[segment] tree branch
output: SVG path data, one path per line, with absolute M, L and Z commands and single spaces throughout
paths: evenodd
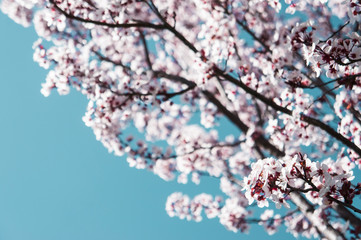
M 274 110 L 279 111 L 288 115 L 292 116 L 292 111 L 284 107 L 280 106 L 270 99 L 261 94 L 249 87 L 241 81 L 238 80 L 228 74 L 226 74 L 221 70 L 215 66 L 214 70 L 216 74 L 231 82 L 240 87 L 247 93 L 253 96 L 261 101 L 268 106 L 272 107 Z M 301 120 L 306 122 L 312 125 L 320 128 L 339 141 L 350 148 L 354 151 L 361 157 L 361 149 L 347 138 L 338 133 L 332 128 L 326 124 L 319 120 L 308 116 L 301 113 Z
M 155 24 L 147 22 L 145 22 L 137 20 L 132 20 L 135 22 L 133 23 L 109 23 L 90 19 L 86 19 L 81 17 L 79 17 L 67 12 L 61 8 L 56 4 L 54 0 L 49 0 L 49 2 L 53 5 L 55 9 L 68 18 L 74 20 L 85 23 L 89 23 L 110 28 L 131 28 L 138 27 L 156 29 L 166 29 L 166 26 L 165 26 L 161 24 Z

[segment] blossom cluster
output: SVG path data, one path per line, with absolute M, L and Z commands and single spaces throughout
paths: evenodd
M 167 213 L 172 217 L 176 216 L 182 219 L 185 218 L 188 220 L 200 221 L 202 218 L 201 214 L 203 209 L 208 219 L 218 217 L 220 221 L 220 223 L 230 230 L 235 232 L 239 231 L 243 232 L 247 232 L 249 228 L 249 223 L 247 223 L 246 217 L 250 215 L 250 213 L 245 207 L 244 203 L 240 202 L 237 198 L 229 198 L 223 203 L 221 198 L 217 197 L 213 200 L 212 196 L 207 194 L 202 194 L 198 195 L 191 200 L 188 196 L 178 192 L 169 196 L 167 200 L 166 207 Z
M 345 157 L 340 158 L 335 162 L 329 158 L 321 162 L 313 162 L 305 155 L 297 154 L 292 157 L 288 156 L 281 159 L 268 158 L 259 160 L 252 164 L 252 170 L 248 177 L 244 178 L 244 183 L 246 192 L 246 196 L 250 205 L 256 200 L 258 207 L 269 207 L 268 199 L 275 203 L 277 208 L 283 205 L 288 208 L 290 207 L 287 201 L 289 193 L 296 191 L 305 192 L 310 195 L 309 199 L 313 198 L 313 202 L 320 205 L 329 204 L 335 201 L 342 201 L 346 203 L 352 203 L 355 196 L 361 194 L 361 185 L 353 187 L 350 181 L 354 179 L 353 172 L 354 165 Z
M 350 211 L 361 212 L 355 205 L 355 197 L 360 195 L 361 187 L 354 179 L 361 166 L 361 43 L 359 23 L 361 14 L 361 5 L 359 0 L 146 0 L 139 1 L 128 0 L 1 0 L 1 10 L 18 23 L 28 27 L 32 22 L 39 39 L 34 44 L 34 61 L 49 71 L 40 91 L 46 97 L 55 90 L 62 96 L 74 89 L 82 93 L 89 101 L 83 120 L 107 150 L 127 160 L 130 167 L 149 170 L 166 181 L 175 180 L 184 185 L 190 180 L 196 184 L 208 178 L 217 178 L 223 199 L 206 194 L 201 194 L 192 199 L 180 193 L 175 193 L 168 197 L 166 208 L 169 215 L 200 222 L 203 210 L 208 219 L 218 217 L 221 224 L 231 231 L 248 232 L 252 223 L 261 224 L 269 234 L 274 234 L 283 223 L 294 236 L 317 237 L 324 236 L 331 239 L 343 239 L 345 231 L 357 238 L 361 220 Z M 270 208 L 269 200 L 279 207 L 296 207 L 283 215 L 267 208 L 259 217 L 251 218 L 253 207 Z M 340 227 L 345 221 L 351 224 Z M 347 213 L 339 211 L 347 207 Z

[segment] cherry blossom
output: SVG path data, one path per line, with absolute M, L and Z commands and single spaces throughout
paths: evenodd
M 360 2 L 355 0 L 139 0 L 89 0 L 85 1 L 63 0 L 1 0 L 1 10 L 16 22 L 26 27 L 32 23 L 39 38 L 33 45 L 35 61 L 49 72 L 39 91 L 48 98 L 55 90 L 62 96 L 78 90 L 89 100 L 83 120 L 108 151 L 127 161 L 130 167 L 147 170 L 167 181 L 177 181 L 182 184 L 199 184 L 211 177 L 219 182 L 220 193 L 216 196 L 206 193 L 201 193 L 193 197 L 177 192 L 170 195 L 166 203 L 166 211 L 170 216 L 200 222 L 204 217 L 217 219 L 227 229 L 234 232 L 252 233 L 252 224 L 260 224 L 271 235 L 277 232 L 283 224 L 294 237 L 333 239 L 358 239 L 361 233 L 360 206 L 361 184 L 357 183 L 361 167 L 361 73 Z

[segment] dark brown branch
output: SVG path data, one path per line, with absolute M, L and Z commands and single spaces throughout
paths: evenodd
M 164 78 L 181 83 L 186 85 L 190 87 L 196 87 L 196 84 L 194 82 L 187 80 L 187 79 L 177 75 L 169 74 L 163 71 L 153 71 L 156 77 L 163 78 Z
M 175 27 L 170 25 L 163 17 L 158 10 L 158 9 L 153 2 L 154 1 L 150 1 L 151 3 L 150 5 L 147 1 L 147 3 L 150 8 L 158 17 L 163 23 L 166 29 L 173 33 L 179 40 L 195 53 L 199 52 L 198 51 L 193 44 L 188 41 L 184 36 L 175 29 Z
M 358 213 L 361 213 L 361 210 L 355 207 L 348 203 L 344 202 L 341 201 L 331 196 L 327 195 L 325 196 L 329 199 L 331 200 L 329 201 L 333 201 L 337 203 L 338 203 L 338 205 L 349 208 Z M 312 181 L 312 179 L 308 179 L 306 176 L 306 174 L 305 173 L 303 178 L 302 178 L 306 183 L 310 185 L 313 190 L 314 191 L 318 192 L 321 190 L 317 188 Z M 349 212 L 348 213 L 352 215 L 353 222 L 352 222 L 353 224 L 357 223 L 359 227 L 360 225 L 361 227 L 361 220 Z M 342 215 L 346 214 L 348 210 L 347 209 L 343 209 L 340 207 L 333 207 L 337 210 L 338 209 L 343 210 L 338 214 Z
M 64 15 L 68 18 L 74 20 L 85 23 L 90 23 L 101 26 L 112 28 L 133 28 L 135 27 L 140 28 L 161 29 L 165 29 L 167 28 L 163 25 L 159 24 L 155 24 L 147 22 L 145 22 L 137 20 L 132 20 L 135 22 L 133 23 L 110 23 L 88 19 L 76 16 L 64 10 L 57 5 L 54 0 L 49 0 L 49 2 L 53 5 L 55 9 Z
M 361 226 L 361 220 L 350 212 L 350 211 L 341 204 L 334 204 L 336 205 L 332 205 L 332 208 L 336 210 L 336 211 L 340 216 L 342 218 L 346 220 L 346 221 L 350 221 L 351 225 L 352 225 L 356 228 L 357 226 Z
M 235 147 L 239 146 L 242 142 L 246 142 L 244 141 L 237 141 L 233 143 L 228 143 L 214 144 L 210 146 L 202 146 L 196 147 L 191 151 L 185 153 L 181 155 L 172 155 L 167 158 L 166 159 L 175 158 L 190 155 L 188 154 L 192 154 L 200 150 L 211 150 L 215 148 L 231 147 Z M 164 159 L 166 158 L 162 158 Z
M 171 32 L 183 43 L 195 53 L 199 52 L 198 51 L 194 46 L 193 44 L 189 42 L 186 38 L 173 27 L 171 25 L 167 24 L 166 26 L 169 31 Z
M 358 213 L 361 213 L 361 210 L 355 207 L 350 204 L 343 202 L 331 196 L 327 196 L 328 199 L 346 207 L 349 208 Z M 359 219 L 359 223 L 361 222 Z M 360 224 L 359 226 L 361 226 Z
M 339 29 L 334 32 L 333 33 L 333 34 L 329 36 L 326 40 L 320 41 L 321 43 L 323 42 L 327 42 L 327 40 L 331 39 L 333 37 L 341 31 L 342 31 L 343 28 L 347 26 L 350 22 L 351 21 L 347 21 L 344 25 L 340 26 Z
M 247 133 L 249 127 L 240 120 L 239 117 L 234 114 L 227 109 L 213 94 L 206 90 L 203 90 L 202 92 L 210 102 L 217 106 L 218 110 L 223 114 L 235 125 L 239 128 L 242 132 Z M 259 135 L 254 137 L 254 140 L 257 146 L 261 147 L 265 149 L 270 152 L 270 154 L 277 156 L 284 156 L 285 154 L 273 145 L 266 139 L 265 139 L 263 135 Z
M 228 74 L 226 74 L 218 68 L 214 68 L 215 73 L 219 76 L 221 76 L 225 79 L 229 81 L 242 88 L 244 91 L 258 99 L 268 106 L 272 107 L 274 110 L 279 111 L 288 115 L 292 116 L 292 111 L 284 107 L 280 106 L 270 99 L 259 93 L 255 90 L 249 87 L 241 81 L 238 80 Z M 330 135 L 347 146 L 354 151 L 361 157 L 361 149 L 351 141 L 335 131 L 335 130 L 326 124 L 319 120 L 308 116 L 301 113 L 301 120 L 306 122 L 312 125 L 320 128 L 325 131 Z
M 360 125 L 361 123 L 361 113 L 354 108 L 354 106 L 351 106 L 349 110 L 350 110 L 350 111 L 353 115 L 356 120 L 357 120 Z
M 136 97 L 155 96 L 163 96 L 166 98 L 162 100 L 167 100 L 176 96 L 181 95 L 193 89 L 193 87 L 188 87 L 184 89 L 177 92 L 164 92 L 148 93 L 132 92 L 128 92 L 122 93 L 114 91 L 109 88 L 105 88 L 108 89 L 114 94 L 118 96 L 129 96 Z
M 306 193 L 312 191 L 316 191 L 319 189 L 316 189 L 312 188 L 314 187 L 305 189 L 297 188 L 293 187 L 288 184 L 287 183 L 287 188 L 290 189 L 290 192 L 299 192 Z
M 262 46 L 266 51 L 271 53 L 272 52 L 269 47 L 270 46 L 268 46 L 259 38 L 255 35 L 256 34 L 251 31 L 253 30 L 250 30 L 246 24 L 242 22 L 238 19 L 236 19 L 237 24 L 242 27 L 242 29 L 246 31 L 248 34 L 252 36 L 252 38 L 262 45 Z
M 361 59 L 352 59 L 348 58 L 346 59 L 350 61 L 348 63 L 344 63 L 340 60 L 336 59 L 334 59 L 337 64 L 342 66 L 346 66 L 356 63 L 361 62 Z
M 96 51 L 93 51 L 93 52 L 99 59 L 100 60 L 104 61 L 109 62 L 117 66 L 121 66 L 123 68 L 127 70 L 131 70 L 129 66 L 124 65 L 121 61 L 115 61 L 109 58 L 104 56 L 100 53 Z
M 152 64 L 150 58 L 149 52 L 146 41 L 145 37 L 142 31 L 140 29 L 139 34 L 140 32 L 140 36 L 144 49 L 146 61 L 150 70 L 152 70 Z

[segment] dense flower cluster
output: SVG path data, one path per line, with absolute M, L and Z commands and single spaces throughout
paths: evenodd
M 18 23 L 28 27 L 32 22 L 40 39 L 34 43 L 34 61 L 49 71 L 40 92 L 47 97 L 55 90 L 63 96 L 74 89 L 85 95 L 89 101 L 83 120 L 94 132 L 96 138 L 111 152 L 126 159 L 131 167 L 150 170 L 166 181 L 177 179 L 179 183 L 186 184 L 190 179 L 195 185 L 210 177 L 218 179 L 224 200 L 204 193 L 191 198 L 181 193 L 175 193 L 168 197 L 166 208 L 168 215 L 190 220 L 201 221 L 203 212 L 209 218 L 217 218 L 230 231 L 249 232 L 252 223 L 261 224 L 269 234 L 274 234 L 283 223 L 294 237 L 300 236 L 331 239 L 359 238 L 361 231 L 360 209 L 356 202 L 361 190 L 357 177 L 361 168 L 361 49 L 360 26 L 361 4 L 358 0 L 98 0 L 1 0 L 1 10 Z M 277 213 L 267 208 L 258 218 L 252 208 L 272 207 L 268 201 L 291 209 Z
M 293 191 L 309 192 L 309 199 L 313 198 L 313 202 L 320 205 L 329 204 L 335 201 L 340 200 L 346 203 L 352 203 L 355 196 L 361 194 L 361 189 L 359 185 L 355 187 L 351 186 L 350 181 L 354 179 L 353 172 L 354 164 L 350 162 L 347 157 L 340 158 L 335 162 L 329 158 L 321 162 L 312 162 L 308 157 L 298 154 L 293 157 L 286 156 L 280 159 L 268 158 L 259 160 L 252 164 L 252 171 L 248 177 L 244 178 L 244 182 L 246 191 L 246 196 L 250 204 L 256 200 L 259 207 L 269 206 L 268 199 L 272 200 L 278 208 L 282 205 L 289 206 L 285 200 L 288 194 Z

